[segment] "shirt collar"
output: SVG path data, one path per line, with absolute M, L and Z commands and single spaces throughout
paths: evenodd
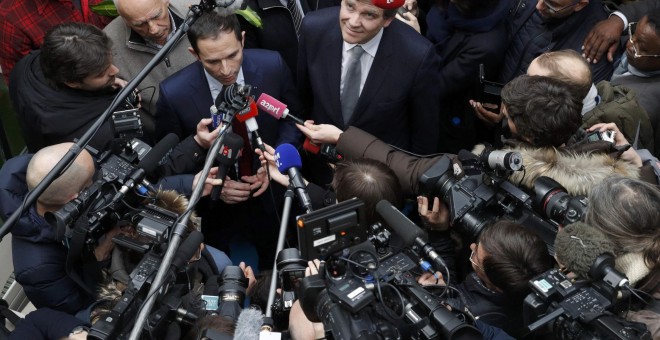
M 216 79 L 204 69 L 204 73 L 211 92 L 214 97 L 221 92 L 223 85 Z M 245 84 L 244 76 L 243 71 L 241 66 L 236 82 L 237 83 L 243 85 Z M 214 100 L 215 102 L 215 97 Z
M 361 45 L 365 52 L 369 54 L 373 58 L 375 58 L 383 33 L 383 28 L 381 28 L 377 34 L 373 38 L 367 42 Z M 348 51 L 358 44 L 350 44 L 344 41 L 343 45 L 344 51 Z

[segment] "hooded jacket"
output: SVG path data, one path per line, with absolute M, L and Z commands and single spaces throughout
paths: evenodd
M 82 136 L 96 120 L 108 107 L 116 95 L 116 91 L 90 91 L 78 90 L 67 87 L 55 88 L 48 84 L 43 74 L 40 63 L 40 51 L 34 51 L 17 63 L 11 74 L 11 84 L 9 88 L 9 94 L 22 131 L 29 152 L 33 153 L 46 146 L 64 142 L 73 142 L 74 138 Z M 88 144 L 98 150 L 103 150 L 108 142 L 113 138 L 114 134 L 111 121 L 106 121 Z
M 66 275 L 65 264 L 68 250 L 60 243 L 56 241 L 54 228 L 41 217 L 37 213 L 33 205 L 20 218 L 11 230 L 12 236 L 12 257 L 16 281 L 22 285 L 27 297 L 37 308 L 46 307 L 73 314 L 89 305 L 93 302 L 92 297 L 88 295 L 72 280 Z M 24 197 L 27 192 L 27 187 L 25 179 L 26 170 L 32 155 L 23 155 L 8 160 L 0 171 L 0 214 L 4 220 L 21 206 Z

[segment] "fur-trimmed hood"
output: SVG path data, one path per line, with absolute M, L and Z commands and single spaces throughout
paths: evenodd
M 592 187 L 611 175 L 617 174 L 632 178 L 639 178 L 639 171 L 638 167 L 624 160 L 614 159 L 607 154 L 597 152 L 581 153 L 549 147 L 539 148 L 520 144 L 513 146 L 506 146 L 502 150 L 519 152 L 522 156 L 525 171 L 514 172 L 509 178 L 513 183 L 520 184 L 526 188 L 532 189 L 534 183 L 539 176 L 547 176 L 561 184 L 571 196 L 580 195 L 588 195 Z M 472 153 L 479 154 L 484 149 L 484 145 L 477 145 Z

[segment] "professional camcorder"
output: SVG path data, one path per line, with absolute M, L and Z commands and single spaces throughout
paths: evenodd
M 551 324 L 555 338 L 568 340 L 581 339 L 652 339 L 645 325 L 627 321 L 616 314 L 621 311 L 627 309 L 632 290 L 629 285 L 626 277 L 614 268 L 614 259 L 611 254 L 607 253 L 599 256 L 591 267 L 589 276 L 593 279 L 574 282 L 559 270 L 555 269 L 550 270 L 529 281 L 529 285 L 533 292 L 528 295 L 524 304 L 525 314 L 528 318 L 528 328 L 530 332 L 536 331 L 545 325 Z
M 369 226 L 366 222 L 363 203 L 356 198 L 298 217 L 298 221 L 301 252 L 306 259 L 320 258 L 326 260 L 319 270 L 319 275 L 312 275 L 299 280 L 298 296 L 303 310 L 311 322 L 323 322 L 327 335 L 335 339 L 369 338 L 374 339 L 480 339 L 481 335 L 473 326 L 469 316 L 458 311 L 449 311 L 441 299 L 428 292 L 415 281 L 419 274 L 418 263 L 424 263 L 425 248 L 416 241 L 412 244 L 406 240 L 419 238 L 423 235 L 420 229 L 402 237 L 407 246 L 403 251 L 395 252 L 388 247 L 390 231 L 384 231 L 382 225 Z M 392 221 L 381 211 L 394 209 L 388 202 L 382 201 L 378 211 L 389 227 Z M 409 224 L 391 229 L 399 231 L 412 228 Z
M 541 237 L 548 247 L 549 253 L 554 254 L 554 241 L 559 225 L 570 223 L 579 220 L 586 209 L 586 197 L 570 197 L 564 188 L 552 179 L 542 176 L 535 182 L 535 196 L 533 197 L 507 180 L 513 171 L 523 171 L 522 157 L 517 152 L 495 151 L 487 147 L 479 156 L 462 149 L 457 156 L 445 155 L 420 177 L 420 185 L 424 194 L 430 197 L 437 196 L 449 207 L 450 222 L 454 229 L 467 236 L 469 240 L 476 240 L 481 231 L 487 226 L 501 219 L 512 220 L 529 228 Z

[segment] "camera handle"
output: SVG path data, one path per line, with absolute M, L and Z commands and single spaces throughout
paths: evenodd
M 273 268 L 270 285 L 269 292 L 265 314 L 264 321 L 262 325 L 262 330 L 272 331 L 273 327 L 272 310 L 272 306 L 274 302 L 276 292 L 278 275 L 277 264 L 277 254 L 283 249 L 286 236 L 287 226 L 294 194 L 292 185 L 290 184 L 287 189 L 284 196 L 284 204 L 282 212 L 280 227 L 276 251 L 276 259 L 273 264 Z

